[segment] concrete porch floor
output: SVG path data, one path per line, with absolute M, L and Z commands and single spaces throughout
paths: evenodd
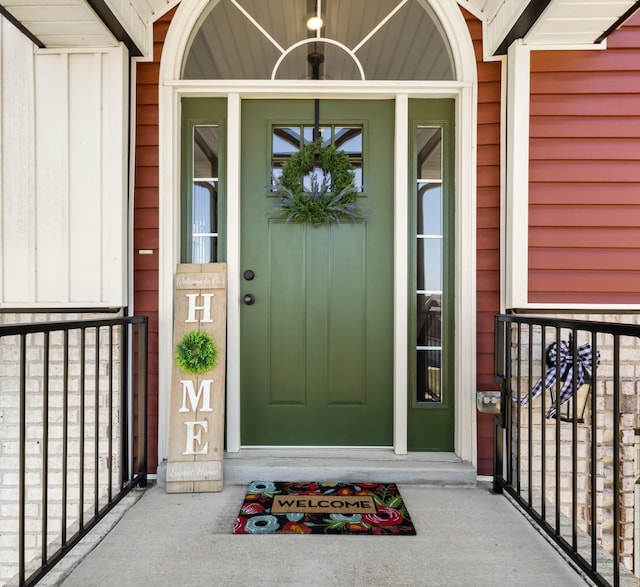
M 270 450 L 268 458 L 259 450 L 225 458 L 225 490 L 216 494 L 167 494 L 160 484 L 139 493 L 120 520 L 101 530 L 104 537 L 88 554 L 70 553 L 69 560 L 42 580 L 40 585 L 62 585 L 66 587 L 118 587 L 131 583 L 140 586 L 281 586 L 402 586 L 558 586 L 585 585 L 585 581 L 505 497 L 491 494 L 488 485 L 469 480 L 470 465 L 457 461 L 453 455 L 432 455 L 402 460 L 380 451 L 334 453 L 330 462 L 323 451 L 277 454 Z M 396 481 L 418 532 L 416 536 L 400 537 L 293 535 L 232 535 L 232 529 L 246 490 L 248 480 L 348 480 L 353 481 Z

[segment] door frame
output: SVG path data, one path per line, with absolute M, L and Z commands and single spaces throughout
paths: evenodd
M 229 453 L 240 451 L 240 156 L 241 100 L 254 98 L 391 99 L 395 101 L 394 172 L 394 292 L 394 378 L 393 451 L 399 455 L 407 454 L 408 373 L 408 296 L 409 254 L 407 174 L 409 169 L 409 98 L 452 98 L 456 101 L 455 232 L 456 237 L 454 303 L 455 454 L 476 466 L 477 458 L 476 424 L 476 155 L 477 83 L 475 55 L 467 25 L 457 5 L 447 0 L 429 0 L 431 7 L 439 19 L 451 47 L 457 75 L 456 81 L 423 82 L 276 80 L 242 81 L 224 80 L 198 81 L 180 80 L 181 66 L 190 36 L 210 0 L 180 4 L 167 34 L 160 69 L 159 106 L 159 206 L 159 238 L 162 245 L 159 250 L 159 393 L 158 452 L 160 460 L 167 458 L 169 406 L 172 357 L 173 275 L 180 256 L 180 102 L 182 97 L 225 97 L 227 101 L 227 212 L 226 217 L 228 274 L 226 448 Z

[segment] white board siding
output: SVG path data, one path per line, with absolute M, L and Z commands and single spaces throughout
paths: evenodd
M 37 231 L 37 239 L 29 244 L 36 246 L 34 271 L 36 280 L 36 293 L 34 297 L 14 296 L 3 298 L 5 302 L 51 302 L 69 300 L 69 268 L 67 263 L 61 261 L 69 257 L 69 153 L 65 147 L 69 141 L 68 133 L 69 103 L 66 92 L 60 91 L 43 92 L 43 88 L 57 88 L 60 79 L 68 80 L 68 55 L 41 55 L 35 62 L 35 74 L 40 90 L 36 95 L 36 111 L 38 115 L 38 139 L 36 147 L 36 165 L 35 169 L 36 199 L 34 203 Z M 55 139 L 55 144 L 50 140 L 44 140 L 47 136 Z M 11 249 L 11 243 L 3 243 L 7 249 Z M 47 129 L 42 128 L 44 120 Z
M 96 55 L 74 55 L 70 57 L 69 94 L 69 110 L 73 113 L 69 120 L 69 166 L 70 170 L 69 205 L 70 242 L 69 246 L 70 300 L 101 299 L 101 268 L 94 260 L 101 258 L 101 241 L 102 237 L 101 214 L 102 187 L 101 166 L 102 145 L 101 136 L 102 122 L 101 111 L 101 65 Z
M 32 111 L 34 103 L 33 88 L 32 44 L 4 19 L 0 19 L 0 45 L 2 85 L 0 89 L 2 98 L 0 114 L 0 127 L 2 134 L 0 142 L 1 153 L 0 168 L 2 199 L 2 242 L 11 243 L 11 248 L 2 246 L 2 269 L 1 273 L 3 297 L 33 297 L 35 293 L 35 250 L 33 246 L 35 239 L 35 219 L 33 213 L 35 206 L 35 188 L 33 170 L 35 165 L 33 117 L 22 114 Z
M 0 301 L 1 307 L 98 307 L 126 305 L 126 241 L 128 86 L 128 55 L 122 47 L 92 52 L 37 50 L 8 23 L 0 18 L 2 36 L 0 138 L 2 157 L 0 161 L 0 188 L 1 210 L 0 258 L 2 263 Z
M 127 284 L 128 236 L 127 220 L 128 216 L 129 164 L 129 56 L 127 51 L 123 49 L 110 52 L 108 59 L 103 53 L 102 64 L 102 95 L 108 94 L 109 99 L 102 102 L 102 130 L 101 134 L 102 148 L 101 161 L 102 165 L 101 182 L 102 205 L 101 268 L 102 272 L 101 293 L 103 300 L 120 300 L 119 306 L 127 305 L 129 288 Z

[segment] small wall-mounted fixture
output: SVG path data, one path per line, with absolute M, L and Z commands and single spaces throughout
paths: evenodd
M 574 348 L 573 332 L 567 341 L 562 339 L 559 345 L 555 342 L 548 346 L 545 355 L 546 371 L 535 384 L 527 395 L 520 400 L 520 405 L 526 405 L 530 399 L 534 399 L 549 388 L 551 397 L 551 405 L 547 411 L 546 418 L 556 418 L 559 412 L 561 421 L 572 422 L 575 416 L 576 423 L 584 423 L 584 413 L 592 384 L 591 374 L 592 370 L 599 362 L 599 352 L 593 353 L 591 345 L 587 344 Z M 574 402 L 576 402 L 576 408 L 574 416 Z M 556 380 L 559 373 L 559 381 Z
M 496 414 L 500 414 L 501 398 L 501 393 L 498 391 L 478 391 L 476 395 L 477 410 L 482 413 Z
M 574 415 L 573 403 L 577 400 L 576 413 L 576 423 L 584 423 L 584 414 L 591 389 L 592 381 L 590 375 L 586 374 L 582 385 L 578 388 L 577 392 L 572 394 L 570 399 L 560 406 L 559 412 L 561 421 L 566 422 L 572 422 Z M 556 390 L 554 384 L 550 389 L 552 403 L 556 404 Z M 556 418 L 553 414 L 550 418 Z

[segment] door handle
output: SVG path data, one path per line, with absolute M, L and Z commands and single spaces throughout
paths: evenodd
M 249 293 L 243 296 L 243 302 L 247 305 L 253 305 L 255 302 L 255 297 L 253 294 Z

